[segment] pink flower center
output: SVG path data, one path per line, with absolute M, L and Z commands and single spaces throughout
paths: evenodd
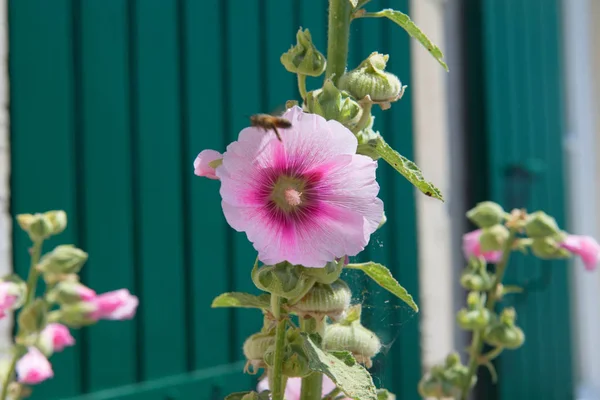
M 276 180 L 271 189 L 270 200 L 276 205 L 278 209 L 286 213 L 290 213 L 298 210 L 299 207 L 305 206 L 307 202 L 306 193 L 306 183 L 304 179 L 282 175 Z

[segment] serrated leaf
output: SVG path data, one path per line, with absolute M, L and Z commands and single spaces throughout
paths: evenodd
M 311 370 L 322 373 L 328 376 L 347 397 L 357 400 L 377 400 L 377 393 L 371 376 L 367 370 L 355 361 L 354 357 L 348 352 L 336 352 L 336 355 L 326 353 L 317 346 L 306 333 L 301 333 L 304 339 L 303 348 L 309 361 L 309 366 Z
M 386 267 L 380 264 L 372 262 L 366 262 L 368 263 L 352 264 L 347 264 L 346 268 L 361 270 L 377 283 L 381 287 L 387 290 L 403 301 L 417 312 L 418 312 L 418 306 L 414 301 L 412 296 L 408 293 L 406 289 L 399 284 Z
M 419 167 L 413 162 L 401 155 L 387 144 L 383 138 L 379 138 L 375 147 L 375 152 L 396 170 L 401 174 L 418 189 L 427 196 L 435 198 L 444 201 L 443 195 L 439 189 L 430 182 L 425 180 Z
M 447 71 L 449 70 L 447 65 L 443 60 L 443 54 L 439 47 L 434 44 L 409 17 L 408 15 L 396 10 L 390 9 L 385 9 L 378 12 L 370 13 L 365 13 L 362 17 L 368 17 L 379 18 L 384 17 L 389 19 L 400 26 L 412 37 L 419 41 L 428 51 L 443 67 Z
M 213 308 L 229 307 L 248 308 L 253 308 L 268 309 L 270 306 L 270 296 L 267 294 L 262 294 L 258 296 L 246 293 L 236 292 L 231 292 L 227 293 L 223 293 L 214 299 L 211 306 Z

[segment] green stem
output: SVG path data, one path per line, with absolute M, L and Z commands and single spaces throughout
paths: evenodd
M 323 374 L 318 372 L 313 372 L 306 377 L 302 378 L 302 383 L 300 400 L 321 400 L 322 392 L 322 386 Z M 325 328 L 325 321 L 312 318 L 307 319 L 301 318 L 301 330 L 309 334 L 314 333 L 318 333 L 323 339 Z
M 493 287 L 487 293 L 486 308 L 493 313 L 498 296 L 498 289 L 503 279 L 517 233 L 514 229 L 510 229 L 510 234 L 504 245 L 502 260 L 497 264 Z M 471 388 L 471 381 L 477 370 L 484 345 L 483 330 L 478 330 L 473 333 L 472 343 L 470 349 L 470 357 L 468 367 L 468 372 L 462 389 L 461 400 L 467 400 L 469 392 Z
M 26 286 L 26 299 L 23 305 L 23 309 L 30 305 L 35 298 L 37 283 L 39 276 L 39 271 L 36 269 L 41 255 L 43 240 L 38 240 L 33 242 L 33 245 L 31 249 L 31 260 L 29 273 Z M 17 348 L 15 351 L 9 367 L 9 369 L 2 383 L 2 390 L 0 394 L 0 400 L 7 400 L 8 389 L 11 379 L 15 371 L 17 361 L 22 356 L 22 352 Z
M 327 65 L 326 74 L 326 78 L 331 78 L 334 84 L 337 84 L 338 79 L 342 76 L 346 69 L 348 52 L 350 24 L 352 7 L 350 1 L 346 0 L 329 0 L 328 36 Z
M 328 394 L 326 396 L 323 400 L 334 400 L 340 393 L 341 395 L 341 390 L 337 387 L 334 389 Z
M 306 75 L 298 73 L 297 75 L 298 87 L 301 97 L 303 101 L 306 101 L 307 94 L 306 85 Z
M 282 373 L 283 361 L 285 346 L 286 318 L 281 316 L 281 299 L 279 296 L 271 294 L 271 312 L 278 322 L 276 326 L 275 349 L 274 362 L 272 370 L 272 385 L 271 387 L 273 400 L 283 400 L 285 387 L 284 386 L 284 381 Z
M 352 131 L 352 132 L 356 134 L 360 132 L 362 130 L 366 128 L 370 120 L 371 116 L 372 107 L 373 103 L 371 102 L 363 102 L 365 103 L 361 103 L 362 109 L 362 113 L 361 117 Z

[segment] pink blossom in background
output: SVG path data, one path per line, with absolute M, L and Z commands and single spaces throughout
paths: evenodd
M 301 390 L 301 378 L 295 377 L 291 378 L 288 378 L 284 394 L 284 400 L 300 400 Z M 322 392 L 322 396 L 325 396 L 335 389 L 336 386 L 330 378 L 323 374 Z M 259 393 L 266 390 L 269 390 L 269 386 L 268 379 L 266 378 L 259 382 L 257 389 Z M 351 400 L 348 398 L 342 398 L 339 400 Z
M 18 288 L 16 284 L 12 282 L 2 281 L 0 284 L 0 319 L 6 317 L 6 312 L 12 310 L 18 298 Z
M 487 262 L 492 263 L 496 263 L 500 261 L 502 257 L 502 251 L 498 251 L 482 252 L 480 244 L 480 237 L 482 233 L 481 228 L 463 235 L 463 251 L 464 255 L 467 260 L 474 256 L 475 257 L 483 257 Z
M 35 347 L 30 347 L 25 355 L 20 359 L 18 361 L 16 365 L 16 370 L 18 381 L 27 384 L 37 384 L 53 377 L 53 372 L 51 364 L 43 354 Z
M 211 162 L 219 159 L 224 156 L 218 152 L 214 150 L 203 150 L 197 157 L 194 162 L 194 171 L 195 175 L 200 176 L 206 177 L 212 179 L 219 179 L 215 173 L 215 168 L 213 168 L 208 164 Z
M 62 351 L 66 347 L 71 346 L 75 344 L 75 340 L 70 333 L 69 328 L 64 325 L 57 323 L 52 323 L 47 325 L 45 329 L 41 333 L 40 339 L 44 342 L 49 344 L 53 352 L 57 352 Z
M 139 302 L 137 297 L 132 295 L 128 290 L 124 289 L 114 291 L 105 293 L 97 296 L 89 302 L 96 308 L 88 317 L 94 320 L 102 319 L 115 320 L 131 319 L 135 314 Z
M 357 140 L 352 132 L 336 121 L 327 121 L 319 115 L 305 113 L 298 107 L 293 107 L 281 116 L 291 122 L 292 128 L 281 130 L 282 142 L 278 140 L 273 132 L 254 127 L 245 128 L 240 132 L 238 140 L 230 144 L 223 156 L 223 163 L 215 171 L 221 182 L 222 207 L 228 223 L 237 231 L 245 232 L 259 254 L 259 259 L 266 264 L 274 264 L 284 261 L 309 267 L 324 267 L 326 263 L 347 255 L 353 256 L 362 251 L 381 221 L 383 203 L 377 196 L 379 189 L 375 174 L 377 165 L 370 157 L 356 154 Z
M 94 299 L 96 296 L 96 292 L 90 288 L 84 285 L 79 283 L 75 283 L 75 288 L 74 286 L 75 293 L 79 296 L 82 301 L 88 301 Z
M 561 246 L 570 252 L 580 256 L 587 270 L 594 270 L 600 261 L 600 246 L 596 240 L 589 236 L 569 235 L 561 244 Z

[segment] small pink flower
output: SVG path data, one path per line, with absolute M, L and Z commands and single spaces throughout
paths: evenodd
M 284 400 L 300 400 L 301 388 L 301 383 L 302 379 L 297 377 L 292 378 L 288 378 L 284 394 Z M 322 391 L 322 396 L 325 396 L 335 389 L 336 386 L 330 378 L 323 374 Z M 259 382 L 257 389 L 260 392 L 267 390 L 269 390 L 269 386 L 268 379 L 266 378 Z M 340 398 L 340 400 L 351 400 L 348 398 Z
M 131 319 L 135 314 L 139 302 L 137 297 L 130 294 L 129 290 L 122 289 L 99 295 L 90 301 L 89 302 L 96 308 L 88 317 L 94 320 L 102 319 L 117 320 Z
M 51 364 L 43 354 L 35 347 L 30 347 L 27 353 L 16 363 L 16 371 L 19 382 L 27 384 L 37 384 L 53 377 L 53 372 Z
M 223 156 L 223 163 L 215 171 L 221 182 L 222 207 L 228 223 L 237 231 L 245 232 L 259 254 L 259 259 L 266 264 L 274 264 L 284 261 L 309 267 L 321 267 L 339 257 L 356 255 L 368 244 L 370 236 L 379 226 L 383 212 L 383 203 L 377 196 L 379 189 L 375 175 L 377 164 L 369 157 L 356 154 L 357 140 L 353 133 L 336 121 L 327 121 L 319 115 L 305 113 L 298 107 L 293 107 L 281 116 L 291 122 L 292 128 L 281 130 L 282 141 L 278 140 L 273 132 L 254 127 L 245 128 L 240 132 L 238 140 L 230 144 Z
M 208 149 L 200 152 L 194 162 L 194 171 L 195 175 L 205 177 L 216 180 L 219 179 L 215 173 L 215 168 L 213 168 L 208 164 L 223 157 L 223 155 L 216 151 Z
M 463 252 L 466 259 L 473 257 L 483 257 L 487 262 L 492 263 L 496 263 L 500 261 L 502 257 L 502 251 L 498 251 L 482 252 L 480 244 L 480 237 L 482 233 L 481 228 L 463 235 Z
M 64 325 L 57 323 L 52 323 L 47 325 L 45 329 L 41 333 L 41 340 L 49 344 L 53 352 L 60 352 L 66 347 L 74 345 L 75 341 L 68 328 Z
M 562 247 L 571 252 L 580 256 L 587 270 L 594 270 L 600 261 L 600 246 L 594 238 L 587 236 L 569 235 L 561 244 Z
M 17 284 L 13 282 L 3 281 L 0 284 L 0 319 L 6 317 L 6 312 L 13 309 L 18 299 L 18 295 L 19 289 Z
M 76 284 L 75 288 L 74 289 L 76 294 L 79 296 L 82 301 L 88 301 L 94 299 L 96 296 L 96 292 L 90 288 L 81 284 Z

